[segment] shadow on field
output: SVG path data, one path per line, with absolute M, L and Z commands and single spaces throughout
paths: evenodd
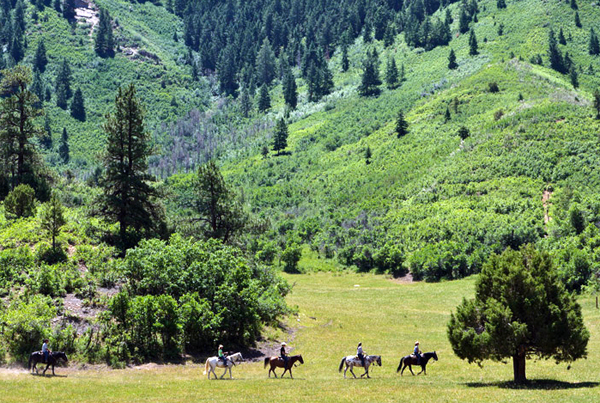
M 469 387 L 477 388 L 490 387 L 496 387 L 504 389 L 514 389 L 537 390 L 562 390 L 571 389 L 594 388 L 600 386 L 600 382 L 577 382 L 573 383 L 555 380 L 539 379 L 541 380 L 530 380 L 523 384 L 518 384 L 512 381 L 506 382 L 477 382 L 465 383 Z

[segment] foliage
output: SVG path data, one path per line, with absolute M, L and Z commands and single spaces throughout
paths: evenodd
M 61 202 L 56 194 L 53 194 L 48 202 L 43 205 L 41 215 L 41 226 L 43 230 L 47 232 L 51 239 L 53 249 L 56 249 L 56 238 L 60 235 L 61 229 L 66 223 L 63 213 L 63 207 Z
M 464 300 L 448 323 L 448 336 L 454 351 L 460 358 L 479 363 L 485 359 L 500 360 L 513 358 L 514 382 L 526 382 L 525 361 L 528 356 L 535 355 L 541 358 L 552 358 L 558 362 L 563 361 L 569 362 L 586 357 L 589 333 L 584 324 L 580 307 L 573 296 L 566 292 L 558 280 L 549 255 L 537 251 L 531 246 L 525 246 L 518 251 L 508 250 L 501 255 L 493 255 L 483 269 L 476 286 L 476 296 L 474 300 Z
M 274 132 L 274 136 L 273 150 L 277 152 L 277 155 L 280 155 L 283 150 L 287 147 L 288 129 L 285 121 L 282 117 L 278 122 Z
M 17 218 L 28 217 L 34 215 L 36 206 L 35 203 L 35 199 L 34 190 L 28 185 L 23 184 L 17 186 L 9 193 L 4 201 L 5 215 L 9 218 Z

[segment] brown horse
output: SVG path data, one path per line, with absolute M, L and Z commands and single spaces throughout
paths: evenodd
M 411 373 L 415 375 L 412 369 L 412 365 L 419 365 L 423 369 L 416 375 L 418 375 L 424 372 L 426 376 L 426 367 L 428 362 L 432 357 L 436 362 L 438 359 L 436 352 L 429 352 L 422 354 L 420 359 L 420 363 L 417 363 L 417 358 L 413 355 L 406 356 L 401 359 L 398 367 L 396 372 L 401 372 L 402 376 L 404 369 L 408 366 Z
M 269 375 L 269 379 L 272 371 L 277 379 L 275 368 L 284 368 L 284 372 L 281 375 L 282 378 L 286 372 L 289 371 L 291 380 L 293 379 L 292 372 L 292 368 L 297 361 L 304 365 L 303 359 L 301 355 L 295 355 L 289 357 L 287 361 L 287 365 L 284 364 L 284 360 L 280 357 L 266 357 L 264 360 L 264 367 L 266 368 L 268 364 L 270 364 Z
M 68 358 L 64 352 L 51 352 L 49 354 L 47 363 L 46 367 L 43 371 L 44 376 L 49 367 L 52 366 L 52 374 L 55 375 L 55 366 L 60 358 L 61 359 L 68 363 Z M 37 375 L 38 372 L 37 365 L 39 363 L 44 363 L 44 354 L 40 351 L 31 353 L 29 360 L 28 367 L 33 374 L 34 369 Z

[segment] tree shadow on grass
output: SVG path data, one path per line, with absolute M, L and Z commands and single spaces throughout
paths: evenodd
M 547 379 L 539 379 L 537 380 L 530 380 L 523 384 L 518 384 L 512 381 L 494 382 L 477 382 L 465 383 L 469 387 L 477 388 L 490 387 L 495 387 L 505 389 L 541 390 L 564 390 L 571 389 L 594 388 L 600 386 L 600 382 L 569 382 Z

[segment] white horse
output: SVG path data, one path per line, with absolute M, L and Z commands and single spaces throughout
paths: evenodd
M 353 367 L 363 367 L 361 360 L 358 356 L 354 355 L 355 356 L 347 356 L 342 358 L 339 368 L 340 373 L 345 363 L 346 366 L 344 370 L 344 378 L 346 378 L 346 372 L 349 368 L 355 379 L 356 377 L 353 371 Z M 368 371 L 371 364 L 376 363 L 381 367 L 381 356 L 373 355 L 368 355 L 364 357 L 365 365 L 365 373 L 361 375 L 361 379 L 365 375 L 370 378 Z
M 206 361 L 205 365 L 205 369 L 203 373 L 205 376 L 208 372 L 208 378 L 209 380 L 211 371 L 214 374 L 215 380 L 217 377 L 215 370 L 216 367 L 225 368 L 223 375 L 219 378 L 222 379 L 229 369 L 230 379 L 232 379 L 232 374 L 231 369 L 237 361 L 242 361 L 243 359 L 242 354 L 238 352 L 238 353 L 233 354 L 226 357 L 226 364 L 218 357 L 209 357 Z

